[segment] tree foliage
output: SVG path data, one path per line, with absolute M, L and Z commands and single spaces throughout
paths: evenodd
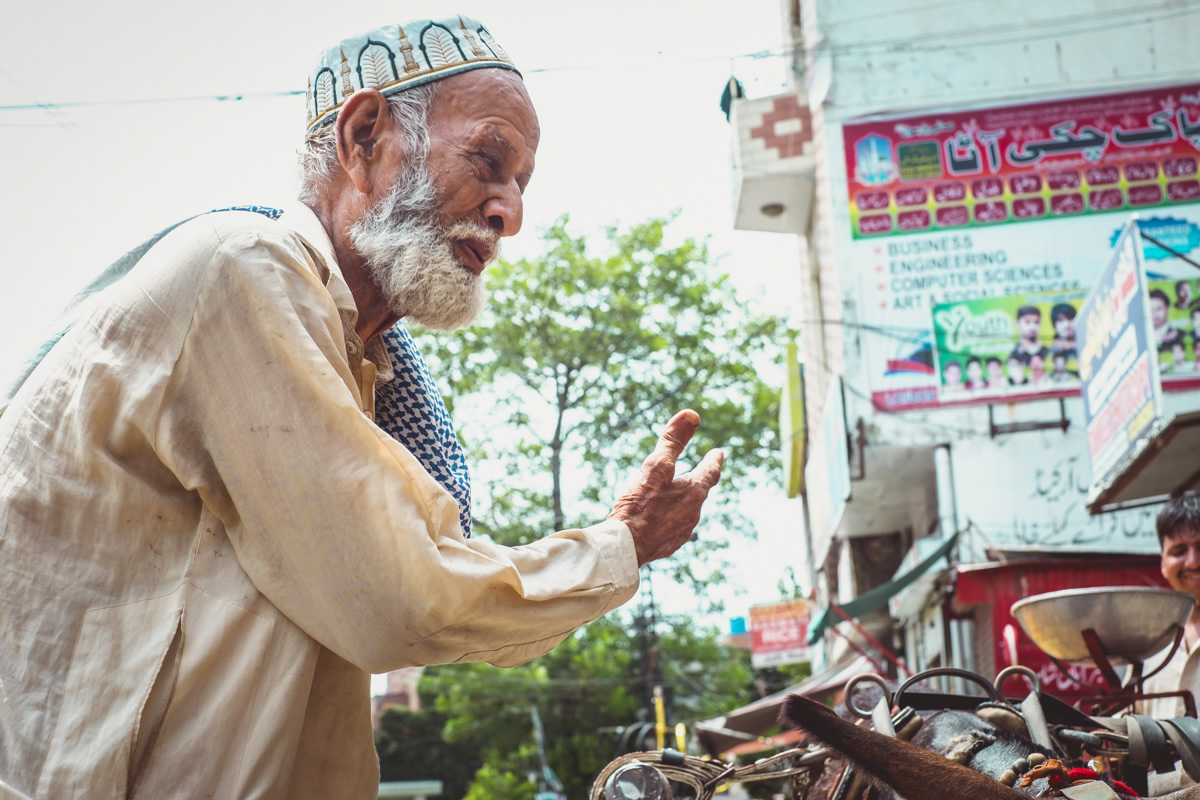
M 698 627 L 685 618 L 661 621 L 646 632 L 655 646 L 647 650 L 637 630 L 611 615 L 587 625 L 554 650 L 530 664 L 504 670 L 479 663 L 426 668 L 420 684 L 422 703 L 445 719 L 442 734 L 449 747 L 475 753 L 488 770 L 477 773 L 466 797 L 506 797 L 507 786 L 525 799 L 533 795 L 528 786 L 536 781 L 542 765 L 534 741 L 531 707 L 536 703 L 545 731 L 545 758 L 569 798 L 584 797 L 600 769 L 616 755 L 622 729 L 643 719 L 653 721 L 643 695 L 652 683 L 664 687 L 669 727 L 717 715 L 749 698 L 752 685 L 747 653 L 726 648 L 718 642 L 715 631 Z
M 387 710 L 380 719 L 380 726 L 375 735 L 375 742 L 380 761 L 381 782 L 436 780 L 442 781 L 444 797 L 463 798 L 474 774 L 483 766 L 478 750 L 467 745 L 448 743 L 442 735 L 448 717 L 434 709 L 415 711 L 402 707 L 394 707 Z M 526 793 L 520 800 L 526 800 L 532 793 Z
M 668 245 L 669 220 L 653 219 L 624 230 L 609 229 L 599 253 L 570 232 L 564 216 L 545 233 L 541 257 L 497 264 L 486 272 L 491 295 L 482 321 L 456 334 L 417 335 L 446 396 L 472 465 L 474 528 L 503 544 L 528 544 L 552 531 L 594 523 L 605 516 L 630 475 L 652 449 L 667 418 L 686 406 L 701 413 L 702 426 L 685 458 L 694 464 L 712 446 L 725 449 L 727 458 L 720 490 L 705 506 L 708 526 L 750 532 L 749 522 L 736 513 L 736 495 L 778 464 L 778 390 L 759 376 L 776 361 L 783 328 L 777 319 L 755 314 L 738 299 L 727 277 L 715 273 L 706 246 L 691 239 Z M 715 716 L 756 696 L 747 654 L 720 646 L 716 633 L 683 618 L 634 624 L 610 614 L 575 633 L 556 649 L 532 663 L 504 671 L 477 663 L 427 668 L 420 683 L 423 705 L 441 716 L 441 735 L 448 748 L 474 753 L 474 780 L 461 796 L 504 800 L 531 797 L 533 786 L 546 781 L 541 758 L 562 783 L 567 797 L 585 797 L 592 780 L 617 753 L 622 731 L 654 718 L 649 696 L 654 685 L 664 687 L 670 725 Z M 668 561 L 677 578 L 707 579 L 693 567 L 728 538 L 701 536 L 684 558 Z M 545 730 L 544 755 L 535 744 L 530 710 L 536 705 Z
M 735 514 L 732 498 L 777 461 L 777 390 L 758 374 L 775 360 L 780 322 L 751 312 L 736 296 L 726 276 L 714 274 L 706 246 L 691 239 L 670 247 L 664 242 L 669 220 L 653 219 L 625 230 L 608 229 L 605 253 L 593 254 L 584 238 L 570 235 L 564 216 L 544 234 L 545 251 L 541 258 L 500 263 L 487 271 L 490 295 L 486 317 L 466 331 L 427 338 L 421 345 L 436 363 L 434 373 L 448 383 L 458 427 L 472 457 L 476 529 L 505 544 L 524 544 L 555 530 L 601 520 L 633 470 L 649 454 L 664 423 L 677 410 L 690 406 L 700 413 L 703 424 L 691 447 L 692 464 L 711 447 L 723 447 L 728 457 L 718 496 L 706 506 L 706 518 L 728 529 L 750 530 L 747 520 Z

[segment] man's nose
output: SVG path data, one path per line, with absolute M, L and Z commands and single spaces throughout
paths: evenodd
M 502 187 L 485 202 L 482 210 L 485 219 L 490 228 L 502 237 L 514 236 L 521 229 L 523 218 L 523 200 L 520 189 L 514 180 Z

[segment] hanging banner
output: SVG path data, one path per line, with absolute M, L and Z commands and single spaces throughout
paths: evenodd
M 1119 237 L 1111 259 L 1082 306 L 1078 318 L 1082 336 L 1079 363 L 1087 438 L 1094 488 L 1107 482 L 1113 472 L 1137 447 L 1163 412 L 1159 376 L 1159 347 L 1175 347 L 1166 343 L 1183 335 L 1170 327 L 1166 311 L 1153 312 L 1142 263 L 1142 250 L 1138 225 L 1132 219 Z M 1156 303 L 1167 303 L 1166 295 L 1160 291 Z M 1156 316 L 1163 319 L 1158 326 Z
M 1085 296 L 1081 290 L 1068 293 L 1044 295 L 1017 295 L 962 301 L 935 306 L 933 314 L 934 349 L 939 399 L 942 403 L 972 399 L 989 402 L 1036 396 L 1051 396 L 1077 393 L 1079 389 L 1075 319 Z
M 785 349 L 785 380 L 781 396 L 779 418 L 785 497 L 794 498 L 806 492 L 804 480 L 805 459 L 807 454 L 807 421 L 805 416 L 803 370 L 799 362 L 797 345 L 794 341 L 788 343 Z
M 920 232 L 958 231 L 1000 224 L 1115 211 L 1146 210 L 1200 199 L 1197 165 L 1200 146 L 1200 83 L 1177 87 L 849 124 L 843 128 L 854 238 L 888 237 Z
M 874 407 L 889 412 L 977 400 L 943 395 L 931 319 L 936 307 L 983 298 L 1046 294 L 1071 295 L 1090 290 L 1129 212 L 1139 211 L 1144 232 L 1185 255 L 1200 254 L 1200 84 L 1027 104 L 856 121 L 843 126 L 849 202 L 849 249 L 865 319 L 871 323 L 862 336 Z M 1150 280 L 1191 280 L 1195 269 L 1149 243 L 1144 253 Z M 1041 336 L 1052 336 L 1047 318 Z M 1184 351 L 1194 361 L 1194 349 Z

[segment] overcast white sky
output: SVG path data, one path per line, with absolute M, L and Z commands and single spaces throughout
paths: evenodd
M 783 57 L 780 0 L 612 0 L 603 4 L 526 0 L 505 2 L 314 3 L 308 0 L 174 4 L 143 0 L 97 3 L 80 0 L 44 0 L 10 5 L 0 30 L 0 181 L 0 225 L 6 257 L 0 291 L 0 377 L 11 371 L 68 297 L 89 278 L 152 233 L 191 214 L 236 203 L 283 203 L 295 194 L 294 154 L 304 128 L 303 96 L 263 96 L 301 89 L 316 53 L 348 35 L 426 14 L 463 12 L 482 20 L 523 70 L 543 128 L 536 174 L 527 192 L 524 231 L 504 244 L 507 257 L 536 253 L 539 232 L 565 211 L 580 234 L 680 211 L 673 236 L 709 237 L 710 247 L 746 296 L 765 296 L 764 307 L 783 312 L 797 288 L 797 239 L 789 236 L 732 230 L 731 131 L 717 104 L 730 73 L 740 76 L 752 97 L 781 92 L 789 59 Z M 769 557 L 745 553 L 746 574 L 729 575 L 730 586 L 747 586 L 746 603 L 774 599 L 775 577 L 766 578 L 760 565 L 794 560 L 800 531 L 767 524 L 760 547 Z M 33 104 L 63 104 L 25 110 L 10 107 Z M 770 496 L 757 499 L 757 507 L 775 506 Z

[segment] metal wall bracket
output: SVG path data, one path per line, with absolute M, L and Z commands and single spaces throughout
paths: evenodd
M 1061 429 L 1064 433 L 1068 430 L 1070 423 L 1065 410 L 1065 400 L 1061 396 L 1058 400 L 1060 411 L 1060 420 L 1018 422 L 1012 423 L 996 423 L 994 419 L 994 405 L 988 404 L 989 434 L 993 439 L 1000 435 L 1022 432 L 1053 429 Z

